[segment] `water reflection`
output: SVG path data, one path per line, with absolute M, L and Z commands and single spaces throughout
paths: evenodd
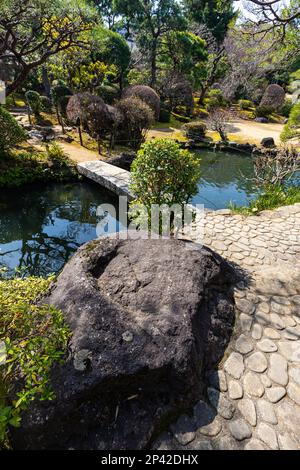
M 45 275 L 60 271 L 69 258 L 80 246 L 96 237 L 96 226 L 99 219 L 96 214 L 97 207 L 104 203 L 111 203 L 118 207 L 118 199 L 98 186 L 88 183 L 58 184 L 42 187 L 10 191 L 0 194 L 0 266 L 6 266 L 11 273 L 15 268 L 26 269 L 28 274 L 37 275 Z M 115 221 L 119 230 L 119 223 Z

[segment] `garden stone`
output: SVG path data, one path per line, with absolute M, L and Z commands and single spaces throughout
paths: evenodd
M 248 300 L 244 299 L 237 299 L 236 302 L 236 308 L 242 313 L 248 314 L 249 315 L 253 315 L 255 311 L 255 304 L 252 302 Z
M 242 354 L 246 354 L 250 353 L 254 349 L 252 341 L 248 339 L 248 337 L 243 334 L 239 338 L 236 342 L 235 344 L 235 348 L 238 352 Z
M 284 321 L 283 320 L 278 314 L 274 313 L 270 315 L 270 319 L 272 326 L 278 330 L 283 330 L 285 327 Z
M 224 370 L 235 379 L 240 379 L 245 369 L 243 360 L 243 356 L 241 354 L 233 352 L 229 357 L 225 363 L 224 366 Z
M 241 326 L 242 331 L 245 332 L 250 332 L 252 326 L 253 320 L 254 319 L 250 316 L 243 313 L 242 313 L 239 318 Z
M 291 404 L 286 400 L 284 400 L 277 406 L 276 411 L 279 423 L 284 423 L 285 430 L 290 434 L 294 434 L 295 436 L 299 436 L 300 422 L 300 413 L 295 411 L 295 404 Z
M 254 372 L 262 373 L 267 369 L 268 365 L 266 357 L 260 352 L 258 352 L 253 354 L 248 358 L 246 360 L 246 366 L 251 370 Z
M 228 451 L 237 450 L 239 449 L 237 441 L 234 438 L 226 436 L 226 437 L 219 438 L 215 443 L 215 446 L 217 450 L 222 451 Z
M 263 384 L 265 388 L 270 388 L 272 386 L 272 382 L 267 375 L 263 374 L 260 377 L 260 379 Z
M 268 138 L 263 138 L 261 142 L 262 147 L 267 148 L 274 148 L 275 146 L 275 142 L 273 138 L 271 137 L 266 137 Z
M 230 421 L 229 428 L 231 433 L 233 437 L 239 441 L 242 441 L 251 437 L 252 436 L 252 432 L 246 421 L 242 419 L 238 419 L 238 420 L 231 422 Z
M 286 359 L 279 354 L 272 354 L 270 357 L 270 366 L 268 371 L 268 375 L 270 379 L 280 385 L 285 386 L 287 385 L 288 381 L 288 365 Z
M 287 393 L 285 388 L 281 387 L 273 387 L 266 390 L 266 395 L 269 401 L 275 404 L 276 403 L 278 403 L 281 399 L 285 397 L 286 393 Z
M 300 342 L 299 342 L 280 341 L 278 344 L 280 353 L 289 361 L 293 362 L 300 363 Z
M 300 368 L 298 367 L 291 367 L 290 365 L 289 370 L 289 375 L 292 380 L 299 386 L 300 386 Z
M 220 393 L 217 390 L 210 388 L 208 390 L 208 397 L 211 404 L 220 415 L 224 418 L 228 420 L 230 420 L 233 416 L 235 411 L 235 407 L 232 404 L 226 397 L 224 394 Z
M 171 425 L 171 429 L 177 441 L 182 445 L 186 445 L 194 440 L 196 434 L 195 432 L 196 430 L 194 421 L 188 416 L 186 415 L 182 415 L 174 425 Z
M 259 400 L 258 400 L 256 405 L 257 407 L 257 411 L 260 419 L 269 424 L 277 425 L 278 421 L 273 407 L 268 401 L 261 399 Z
M 245 398 L 244 399 L 238 402 L 238 408 L 241 413 L 246 420 L 254 427 L 257 423 L 257 416 L 255 406 L 252 400 Z
M 262 441 L 256 440 L 258 439 L 253 438 L 246 444 L 245 449 L 247 451 L 261 451 L 265 450 L 265 448 L 261 442 Z
M 213 370 L 208 373 L 208 377 L 209 383 L 212 387 L 222 392 L 226 392 L 228 390 L 226 377 L 225 373 L 221 370 L 215 371 L 217 370 Z
M 252 333 L 252 338 L 255 340 L 260 340 L 262 337 L 263 330 L 261 326 L 262 325 L 256 324 L 253 326 Z
M 275 340 L 280 339 L 281 339 L 281 334 L 277 331 L 271 328 L 265 328 L 264 333 L 264 334 L 267 338 Z
M 300 406 L 300 387 L 292 382 L 290 382 L 287 388 L 287 392 L 289 397 L 296 403 Z
M 277 345 L 272 341 L 268 339 L 265 339 L 257 343 L 257 347 L 263 352 L 268 353 L 276 352 L 278 349 Z
M 281 451 L 282 450 L 288 450 L 292 451 L 299 450 L 300 448 L 300 444 L 296 444 L 298 443 L 287 433 L 283 435 L 279 435 L 278 438 Z
M 243 381 L 244 387 L 245 392 L 250 396 L 259 398 L 263 396 L 264 392 L 264 387 L 258 375 L 257 375 L 252 372 L 248 372 L 245 376 Z
M 223 355 L 232 331 L 234 312 L 231 290 L 233 272 L 224 260 L 207 248 L 200 249 L 189 242 L 170 240 L 117 240 L 110 237 L 96 240 L 80 248 L 63 270 L 47 298 L 40 300 L 61 309 L 72 332 L 68 356 L 65 362 L 54 367 L 52 373 L 52 385 L 56 399 L 50 402 L 36 402 L 24 413 L 21 428 L 14 430 L 12 441 L 15 449 L 60 449 L 71 448 L 85 450 L 96 449 L 101 440 L 108 449 L 141 449 L 147 446 L 166 418 L 182 409 L 189 409 L 205 389 L 205 368 L 211 368 Z M 228 417 L 233 415 L 234 408 L 223 396 L 217 406 Z M 84 369 L 75 370 L 74 361 L 80 351 L 88 351 Z M 193 437 L 190 429 L 187 436 L 178 432 L 183 442 Z
M 278 443 L 277 435 L 274 429 L 270 426 L 264 423 L 259 423 L 258 427 L 257 428 L 257 434 L 260 440 L 264 442 L 269 448 L 273 450 L 277 450 L 279 448 Z
M 206 403 L 202 401 L 199 401 L 194 408 L 193 420 L 195 424 L 195 426 L 201 434 L 208 436 L 214 437 L 221 431 L 222 427 L 221 423 L 216 414 L 215 410 Z
M 206 439 L 202 436 L 197 436 L 191 443 L 186 446 L 184 450 L 188 450 L 203 451 L 212 451 L 213 449 L 212 442 L 211 444 L 210 440 Z
M 235 400 L 239 399 L 243 397 L 243 389 L 239 382 L 235 381 L 230 381 L 229 384 L 229 397 L 234 400 Z

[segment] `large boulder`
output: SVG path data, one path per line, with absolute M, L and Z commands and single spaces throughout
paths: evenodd
M 267 87 L 260 104 L 260 107 L 269 107 L 275 111 L 277 111 L 283 106 L 285 99 L 285 91 L 282 87 L 277 84 L 272 84 Z
M 35 402 L 25 414 L 20 428 L 13 433 L 13 446 L 17 449 L 141 449 L 147 447 L 155 434 L 163 429 L 176 415 L 192 406 L 204 394 L 204 372 L 222 357 L 231 334 L 233 322 L 232 270 L 223 259 L 206 248 L 200 249 L 191 243 L 172 240 L 114 240 L 106 238 L 89 243 L 81 248 L 63 270 L 46 301 L 63 311 L 73 333 L 66 362 L 54 368 L 52 378 L 56 399 L 52 402 Z

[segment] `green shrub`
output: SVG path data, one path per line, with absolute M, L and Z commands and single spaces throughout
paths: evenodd
M 30 90 L 25 93 L 25 97 L 28 104 L 32 112 L 35 116 L 39 116 L 40 113 L 42 109 L 42 103 L 41 98 L 39 93 L 35 91 Z
M 110 104 L 114 103 L 114 101 L 118 99 L 119 95 L 119 90 L 117 86 L 109 85 L 103 85 L 97 89 L 97 93 L 105 102 L 106 103 Z
M 154 121 L 154 114 L 152 110 L 145 102 L 138 98 L 133 96 L 133 97 L 126 98 L 119 101 L 116 106 L 123 118 L 123 123 L 120 130 L 120 140 L 135 149 L 140 149 L 141 144 L 145 141 L 146 133 Z
M 77 177 L 76 167 L 63 153 L 60 147 L 56 143 L 47 146 L 45 152 L 27 152 L 17 153 L 13 152 L 6 158 L 0 160 L 0 188 L 14 188 L 29 184 L 36 182 L 59 181 L 67 181 L 72 180 Z
M 16 278 L 8 280 L 0 277 L 0 339 L 5 345 L 6 360 L 0 370 L 0 444 L 2 448 L 7 438 L 8 426 L 19 427 L 21 420 L 22 414 L 34 399 L 47 400 L 52 400 L 54 395 L 50 382 L 50 372 L 54 363 L 62 361 L 65 353 L 70 334 L 69 330 L 65 323 L 61 312 L 48 305 L 37 305 L 36 302 L 40 295 L 46 292 L 53 280 L 53 276 L 47 279 L 35 278 L 20 279 Z
M 271 210 L 280 207 L 288 205 L 292 205 L 300 202 L 300 187 L 295 187 L 285 188 L 282 186 L 268 186 L 262 194 L 258 196 L 255 200 L 251 201 L 249 207 L 237 207 L 232 204 L 231 209 L 235 212 L 240 213 L 248 215 L 256 215 L 260 212 L 264 210 Z
M 194 109 L 193 113 L 193 117 L 200 119 L 206 119 L 209 115 L 208 111 L 206 109 L 199 107 L 201 106 L 196 106 Z
M 294 105 L 290 113 L 290 116 L 288 122 L 285 126 L 283 131 L 281 135 L 281 139 L 282 141 L 286 141 L 295 137 L 299 137 L 300 135 L 300 103 L 297 103 L 299 104 Z
M 258 106 L 256 110 L 256 116 L 259 117 L 263 117 L 267 118 L 273 112 L 273 108 L 271 106 L 267 106 L 263 105 L 265 106 Z
M 148 142 L 143 145 L 132 165 L 131 170 L 132 183 L 131 188 L 135 197 L 135 202 L 144 205 L 150 210 L 152 204 L 165 204 L 169 205 L 186 203 L 192 196 L 198 192 L 198 184 L 200 177 L 200 161 L 197 156 L 181 148 L 175 141 L 166 139 L 157 139 Z
M 24 130 L 10 113 L 0 106 L 0 160 L 8 151 L 8 150 L 26 139 L 26 133 Z
M 194 142 L 198 142 L 202 141 L 206 134 L 207 127 L 204 123 L 199 121 L 200 122 L 194 122 L 188 123 L 183 126 L 183 129 L 188 139 L 194 141 Z
M 227 102 L 224 97 L 222 91 L 218 89 L 213 89 L 208 92 L 207 96 L 204 101 L 205 106 L 207 110 L 211 110 L 215 108 L 227 106 Z
M 177 114 L 178 113 L 171 112 L 173 113 L 171 113 L 174 118 L 178 121 L 183 123 L 187 123 L 191 122 L 191 118 Z
M 52 111 L 52 103 L 50 99 L 46 96 L 40 96 L 41 104 L 42 111 L 43 111 L 50 114 Z
M 171 118 L 171 114 L 170 111 L 164 108 L 162 108 L 160 109 L 159 122 L 164 123 L 170 123 Z
M 280 111 L 281 115 L 282 115 L 287 118 L 289 118 L 291 111 L 293 107 L 293 101 L 290 99 L 286 99 L 284 104 Z
M 254 107 L 254 103 L 253 102 L 249 100 L 241 99 L 238 103 L 239 107 L 243 110 L 248 110 Z

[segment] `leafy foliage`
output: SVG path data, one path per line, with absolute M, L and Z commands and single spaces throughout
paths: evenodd
M 23 128 L 19 125 L 15 119 L 10 113 L 0 106 L 0 161 L 9 150 L 11 148 L 26 139 L 26 134 Z
M 63 359 L 70 334 L 69 330 L 65 323 L 61 312 L 48 305 L 40 305 L 36 303 L 40 295 L 46 292 L 53 280 L 53 276 L 47 279 L 35 278 L 20 279 L 16 278 L 9 280 L 0 278 L 0 309 L 1 313 L 0 326 L 0 339 L 4 342 L 6 349 L 6 362 L 0 366 L 0 389 L 5 398 L 1 397 L 0 402 L 0 441 L 2 445 L 6 438 L 9 426 L 19 427 L 22 413 L 34 399 L 51 400 L 55 397 L 50 385 L 50 371 L 54 363 Z
M 45 152 L 34 152 L 30 151 L 16 152 L 12 152 L 5 158 L 0 160 L 0 188 L 15 188 L 30 183 L 42 181 L 64 181 L 76 178 L 77 174 L 76 168 L 63 153 L 61 148 L 57 144 L 47 145 Z
M 286 141 L 293 138 L 298 137 L 300 136 L 300 103 L 298 103 L 292 108 L 288 122 L 285 126 L 283 131 L 281 135 L 281 140 L 285 142 Z
M 202 141 L 205 136 L 207 128 L 204 122 L 192 122 L 184 125 L 183 129 L 188 139 L 189 139 L 195 142 L 199 142 Z
M 138 149 L 144 141 L 147 130 L 150 128 L 151 124 L 154 120 L 154 115 L 152 110 L 145 102 L 138 98 L 133 96 L 133 97 L 123 99 L 118 102 L 116 106 L 123 116 L 123 124 L 120 138 L 135 149 Z
M 25 97 L 28 104 L 31 110 L 35 116 L 39 116 L 42 109 L 42 103 L 40 95 L 38 92 L 31 90 L 30 90 L 25 93 Z
M 200 161 L 197 156 L 183 149 L 174 141 L 166 139 L 158 139 L 145 143 L 142 147 L 133 163 L 131 168 L 132 180 L 132 190 L 135 196 L 135 203 L 144 204 L 149 210 L 152 204 L 163 205 L 182 204 L 187 203 L 192 196 L 198 192 L 198 184 L 200 177 Z
M 241 99 L 238 103 L 239 107 L 243 110 L 248 110 L 253 108 L 254 107 L 254 103 L 253 102 L 249 100 Z
M 160 98 L 156 92 L 150 87 L 142 85 L 135 85 L 137 86 L 132 86 L 125 89 L 122 95 L 122 98 L 136 97 L 144 102 L 151 108 L 155 115 L 156 119 L 160 118 L 159 117 L 160 111 Z
M 258 196 L 255 200 L 251 201 L 249 207 L 237 207 L 232 204 L 231 208 L 234 212 L 243 214 L 248 215 L 256 215 L 260 212 L 264 210 L 271 210 L 280 207 L 288 205 L 292 205 L 300 202 L 300 187 L 290 187 L 286 188 L 282 186 L 271 185 L 271 186 L 265 188 L 264 192 Z

